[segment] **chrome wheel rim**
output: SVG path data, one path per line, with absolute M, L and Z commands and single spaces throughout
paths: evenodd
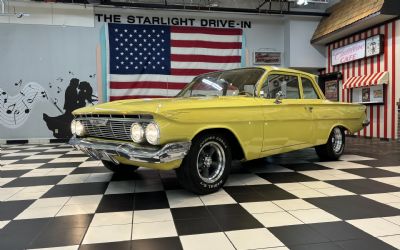
M 197 158 L 197 171 L 200 177 L 204 182 L 209 183 L 213 183 L 219 179 L 222 175 L 224 171 L 225 165 L 226 160 L 225 153 L 221 145 L 215 142 L 211 141 L 204 144 L 200 149 Z
M 343 136 L 341 130 L 338 128 L 334 128 L 333 132 L 332 141 L 332 147 L 334 152 L 336 153 L 340 153 L 342 151 L 343 143 Z

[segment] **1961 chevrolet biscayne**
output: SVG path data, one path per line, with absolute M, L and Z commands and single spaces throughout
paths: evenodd
M 299 71 L 265 66 L 230 70 L 210 73 L 198 76 L 174 98 L 130 100 L 116 101 L 78 109 L 73 112 L 75 118 L 72 122 L 71 129 L 74 136 L 70 141 L 73 146 L 95 158 L 102 160 L 105 166 L 114 171 L 132 170 L 143 167 L 165 170 L 175 169 L 179 181 L 183 187 L 198 194 L 213 193 L 223 186 L 230 172 L 232 160 L 246 161 L 314 146 L 319 157 L 323 159 L 337 160 L 343 152 L 345 144 L 345 132 L 355 133 L 369 124 L 365 113 L 366 107 L 361 105 L 327 101 L 317 84 L 314 75 Z

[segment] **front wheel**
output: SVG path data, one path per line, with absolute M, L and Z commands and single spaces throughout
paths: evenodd
M 105 167 L 113 172 L 118 173 L 127 173 L 136 171 L 136 170 L 140 167 L 131 165 L 123 164 L 115 164 L 111 162 L 102 160 L 102 162 Z
M 318 146 L 315 147 L 316 152 L 319 157 L 324 160 L 338 160 L 339 158 L 342 154 L 344 150 L 345 146 L 345 137 L 344 130 L 339 127 L 335 127 L 332 131 L 326 144 Z
M 181 166 L 176 169 L 178 180 L 183 187 L 197 194 L 209 194 L 218 191 L 223 186 L 227 179 L 230 172 L 232 159 L 230 147 L 228 141 L 224 136 L 214 133 L 204 134 L 197 137 L 193 140 L 191 148 L 183 161 Z

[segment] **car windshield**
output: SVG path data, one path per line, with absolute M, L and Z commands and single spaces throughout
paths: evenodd
M 255 95 L 256 85 L 263 74 L 264 74 L 265 70 L 261 68 L 247 68 L 243 69 L 239 69 L 224 71 L 210 73 L 198 76 L 181 91 L 177 96 L 178 97 L 209 96 L 236 96 L 240 95 L 253 97 Z

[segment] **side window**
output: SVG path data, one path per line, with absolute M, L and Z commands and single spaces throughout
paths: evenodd
M 305 78 L 301 78 L 302 82 L 303 89 L 304 99 L 319 99 L 319 98 L 314 87 L 312 83 L 309 79 Z
M 271 74 L 273 75 L 269 75 L 267 80 L 264 84 L 261 90 L 261 96 L 266 97 L 264 98 L 272 99 L 276 98 L 276 95 L 280 90 L 283 94 L 285 99 L 300 99 L 300 95 L 298 77 L 296 76 L 280 74 Z

